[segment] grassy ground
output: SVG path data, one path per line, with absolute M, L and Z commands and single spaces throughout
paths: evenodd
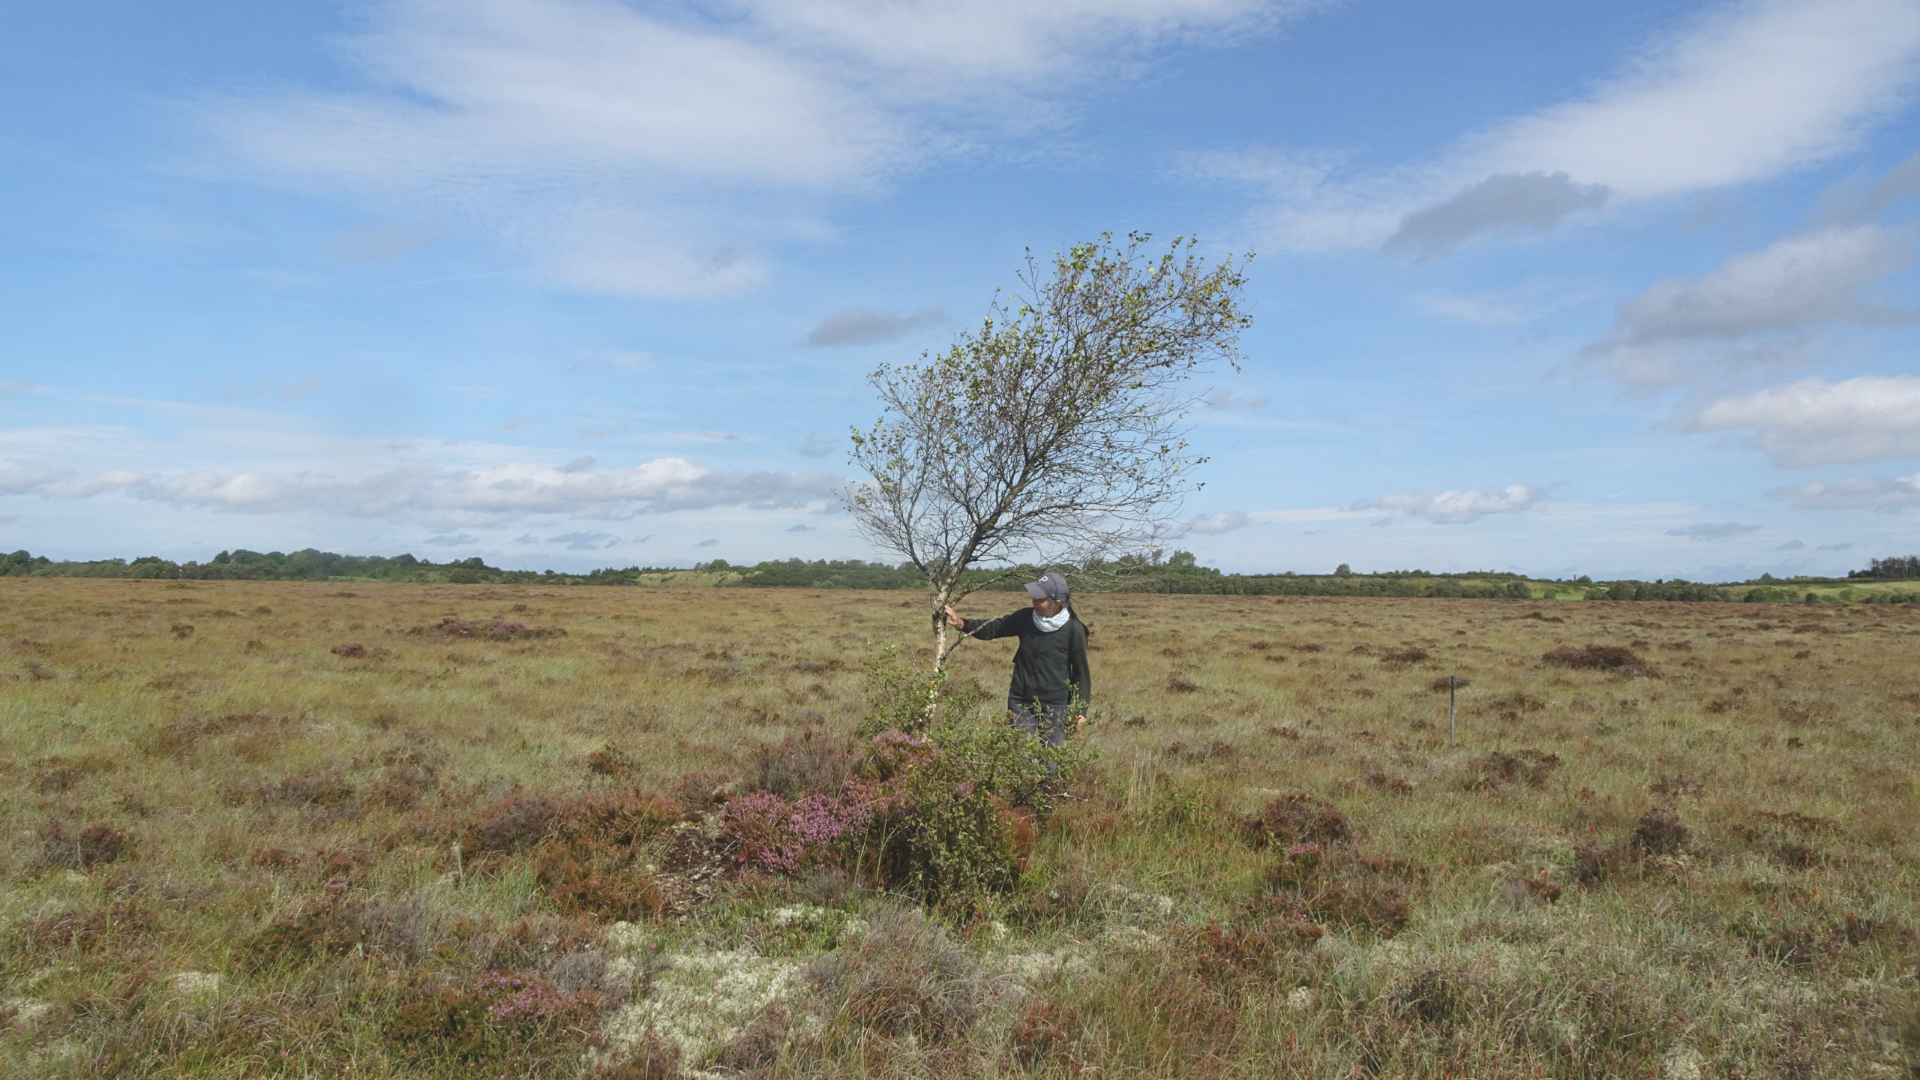
M 373 1077 L 791 1075 L 1920 1077 L 1920 607 L 1102 596 L 1086 598 L 1098 706 L 1069 798 L 1042 817 L 1017 885 L 933 910 L 855 878 L 743 869 L 725 827 L 729 802 L 764 786 L 796 798 L 840 783 L 864 712 L 863 665 L 885 642 L 920 642 L 921 602 L 905 593 L 0 580 L 0 821 L 9 839 L 0 873 L 0 1075 L 30 1077 Z M 985 701 L 1002 692 L 1008 644 L 963 648 L 954 686 Z M 1646 666 L 1594 671 L 1543 662 L 1549 649 L 1621 645 Z M 1458 746 L 1447 744 L 1445 675 L 1460 675 Z M 439 631 L 447 617 L 471 621 L 477 637 Z

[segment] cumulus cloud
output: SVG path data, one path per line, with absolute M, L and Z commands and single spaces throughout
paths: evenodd
M 851 306 L 839 309 L 828 316 L 805 337 L 803 344 L 810 347 L 856 346 L 879 344 L 897 341 L 920 331 L 945 324 L 950 320 L 945 307 L 937 306 L 906 315 L 896 315 L 865 307 Z
M 1386 495 L 1376 498 L 1358 500 L 1349 506 L 1350 510 L 1384 510 L 1405 515 L 1423 517 L 1437 524 L 1465 524 L 1490 515 L 1525 511 L 1545 499 L 1546 489 L 1531 485 L 1515 484 L 1496 490 L 1463 489 L 1459 490 L 1428 490 Z
M 1849 550 L 1856 545 L 1850 542 L 1844 542 L 1842 543 L 1824 544 L 1818 546 L 1817 550 L 1824 552 L 1840 552 Z
M 1188 526 L 1188 532 L 1207 534 L 1215 534 L 1228 532 L 1245 527 L 1249 521 L 1249 515 L 1241 511 L 1227 511 L 1198 516 Z
M 469 534 L 461 533 L 459 534 L 441 534 L 427 537 L 424 542 L 429 545 L 454 547 L 459 546 L 468 546 L 478 542 L 478 538 Z
M 1871 461 L 1920 455 L 1920 376 L 1861 376 L 1836 382 L 1811 378 L 1748 395 L 1711 402 L 1686 421 L 1696 430 L 1751 430 L 1753 443 L 1784 466 L 1808 466 Z
M 1628 384 L 1653 388 L 1668 386 L 1719 369 L 1779 368 L 1802 362 L 1808 355 L 1807 329 L 1828 325 L 1896 326 L 1914 321 L 1913 312 L 1864 299 L 1861 291 L 1910 266 L 1913 260 L 1911 237 L 1903 230 L 1875 225 L 1834 227 L 1784 238 L 1759 251 L 1736 255 L 1702 279 L 1665 279 L 1616 307 L 1614 328 L 1582 353 Z
M 197 106 L 226 157 L 213 167 L 319 196 L 445 218 L 495 239 L 550 280 L 592 291 L 675 297 L 729 294 L 753 286 L 770 272 L 762 246 L 770 240 L 822 235 L 824 210 L 835 197 L 863 193 L 985 136 L 1019 132 L 1035 123 L 1032 104 L 1083 80 L 1089 87 L 1128 76 L 1127 58 L 1200 36 L 1237 31 L 1304 4 L 1304 0 L 1065 0 L 1047 4 L 973 0 L 934 4 L 857 0 L 729 0 L 709 5 L 634 5 L 600 0 L 376 0 L 366 6 L 365 29 L 339 44 L 346 70 L 338 88 L 298 88 L 202 100 Z
M 810 527 L 804 524 L 796 524 L 784 530 L 791 533 L 804 533 L 810 531 Z
M 705 548 L 717 546 L 719 542 L 717 539 L 710 538 L 701 541 L 695 545 L 698 548 Z
M 1407 214 L 1383 246 L 1389 251 L 1424 259 L 1449 253 L 1477 235 L 1508 229 L 1547 230 L 1578 210 L 1600 208 L 1610 195 L 1606 186 L 1575 184 L 1565 172 L 1547 173 L 1493 175 L 1442 201 Z
M 1793 550 L 1803 550 L 1807 546 L 1804 541 L 1797 539 L 1791 539 L 1777 546 L 1776 550 L 1786 551 Z
M 1348 174 L 1328 155 L 1264 150 L 1212 155 L 1200 166 L 1208 175 L 1263 187 L 1269 200 L 1253 224 L 1274 242 L 1303 251 L 1377 246 L 1398 231 L 1409 217 L 1491 177 L 1565 174 L 1569 187 L 1604 188 L 1615 202 L 1668 198 L 1771 178 L 1835 156 L 1857 145 L 1863 134 L 1911 95 L 1920 51 L 1920 10 L 1906 0 L 1752 0 L 1710 7 L 1706 16 L 1637 52 L 1620 70 L 1585 94 L 1470 134 L 1438 158 L 1371 173 Z
M 1704 522 L 1666 530 L 1665 535 L 1703 541 L 1715 541 L 1728 539 L 1758 531 L 1762 526 L 1735 522 Z
M 1802 509 L 1831 510 L 1874 510 L 1890 512 L 1920 508 L 1920 473 L 1911 476 L 1896 478 L 1854 478 L 1831 482 L 1817 482 L 1776 489 L 1768 495 Z
M 644 514 L 723 507 L 767 509 L 803 507 L 827 499 L 835 479 L 830 474 L 716 470 L 681 457 L 662 457 L 629 468 L 603 469 L 510 462 L 478 467 L 463 467 L 413 460 L 387 470 L 353 478 L 314 472 L 283 474 L 263 471 L 162 473 L 117 468 L 91 475 L 23 470 L 0 471 L 0 494 L 38 493 L 49 498 L 82 499 L 111 494 L 169 505 L 248 513 L 289 513 L 315 511 L 352 517 L 478 525 L 542 515 L 581 519 L 624 519 Z

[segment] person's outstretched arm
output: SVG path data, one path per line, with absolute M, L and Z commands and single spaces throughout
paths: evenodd
M 1013 622 L 1014 618 L 1024 612 L 1015 612 L 1008 615 L 986 620 L 961 618 L 949 605 L 942 608 L 949 625 L 976 639 L 991 639 L 1017 634 L 1018 628 Z

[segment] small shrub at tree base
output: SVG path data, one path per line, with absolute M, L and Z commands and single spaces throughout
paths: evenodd
M 1008 888 L 1017 880 L 1034 837 L 1032 816 L 1049 806 L 1048 784 L 1062 783 L 1074 765 L 1071 750 L 1044 747 L 1037 739 L 1004 725 L 965 722 L 941 724 L 922 737 L 894 730 L 873 737 L 859 775 L 846 780 L 837 794 L 817 794 L 790 801 L 765 790 L 734 799 L 726 806 L 725 827 L 740 863 L 785 876 L 827 868 L 932 901 L 953 900 Z

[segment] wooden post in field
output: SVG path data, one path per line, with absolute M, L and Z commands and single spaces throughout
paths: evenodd
M 1449 688 L 1449 746 L 1455 745 L 1456 739 L 1456 709 L 1457 677 L 1450 674 L 1448 678 Z
M 1448 746 L 1456 745 L 1457 690 L 1470 685 L 1470 681 L 1450 674 L 1447 678 L 1449 694 L 1449 711 Z

